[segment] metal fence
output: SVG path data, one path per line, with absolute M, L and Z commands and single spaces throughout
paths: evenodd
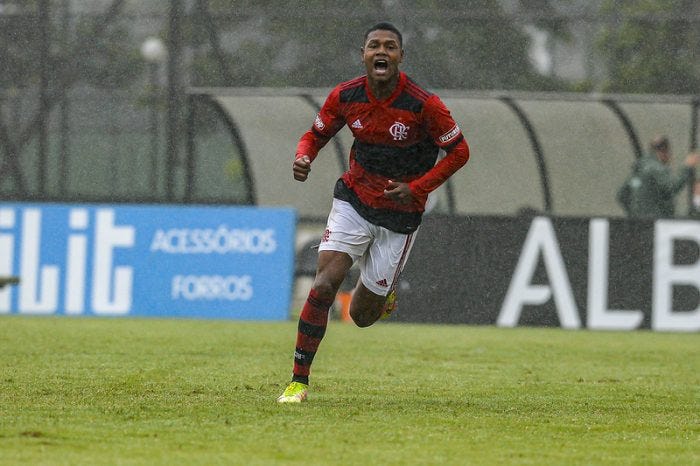
M 231 134 L 210 106 L 200 102 L 198 108 L 188 107 L 187 91 L 190 87 L 291 86 L 329 86 L 360 73 L 359 46 L 364 28 L 378 19 L 393 20 L 404 32 L 407 52 L 405 70 L 431 88 L 484 89 L 570 90 L 577 82 L 593 88 L 605 77 L 600 58 L 594 54 L 595 41 L 604 26 L 619 23 L 620 17 L 600 14 L 603 1 L 543 2 L 550 9 L 534 10 L 530 1 L 359 1 L 346 6 L 321 0 L 280 2 L 263 0 L 253 2 L 192 0 L 4 0 L 0 4 L 0 193 L 3 199 L 132 202 L 182 202 L 247 203 L 251 198 L 239 153 L 222 153 Z M 697 4 L 686 16 L 640 16 L 636 19 L 656 24 L 665 20 L 685 27 L 698 23 Z M 215 165 L 188 166 L 187 145 L 198 137 L 199 159 L 224 161 Z M 549 63 L 523 62 L 524 58 L 542 51 L 542 36 L 550 59 Z M 699 55 L 698 45 L 687 53 Z M 491 56 L 484 51 L 497 45 Z M 188 128 L 197 130 L 187 139 Z M 194 113 L 196 121 L 187 120 Z

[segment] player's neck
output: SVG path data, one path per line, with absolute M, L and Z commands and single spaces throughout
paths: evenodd
M 398 85 L 399 81 L 399 77 L 398 75 L 387 81 L 383 81 L 369 80 L 369 86 L 373 95 L 376 100 L 385 100 L 391 96 Z

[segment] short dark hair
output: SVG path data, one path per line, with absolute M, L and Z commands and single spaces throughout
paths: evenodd
M 378 30 L 383 30 L 390 31 L 397 35 L 399 41 L 399 45 L 402 49 L 403 45 L 403 40 L 401 32 L 392 24 L 388 22 L 380 22 L 369 28 L 365 33 L 364 38 L 364 42 L 366 42 L 368 37 L 371 32 Z

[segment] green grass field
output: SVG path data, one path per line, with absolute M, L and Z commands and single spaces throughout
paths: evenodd
M 479 327 L 379 324 L 365 330 L 333 320 L 315 360 L 309 401 L 301 405 L 279 405 L 274 402 L 290 377 L 296 324 L 142 319 L 38 318 L 7 316 L 0 318 L 0 464 L 128 465 L 133 464 L 349 465 L 588 464 L 700 465 L 700 334 L 661 334 L 642 331 L 625 333 Z

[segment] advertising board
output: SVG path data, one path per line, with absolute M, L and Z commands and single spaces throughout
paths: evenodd
M 0 313 L 117 316 L 144 316 L 268 320 L 286 319 L 289 312 L 293 280 L 295 213 L 292 209 L 276 208 L 131 205 L 88 205 L 0 203 L 0 276 L 19 276 L 19 286 L 0 289 Z
M 521 325 L 618 330 L 647 329 L 666 331 L 700 331 L 700 220 L 636 220 L 617 218 L 535 217 L 526 216 L 506 217 L 484 216 L 462 217 L 432 215 L 425 218 L 399 284 L 399 311 L 396 316 L 397 321 L 498 325 L 508 327 Z

